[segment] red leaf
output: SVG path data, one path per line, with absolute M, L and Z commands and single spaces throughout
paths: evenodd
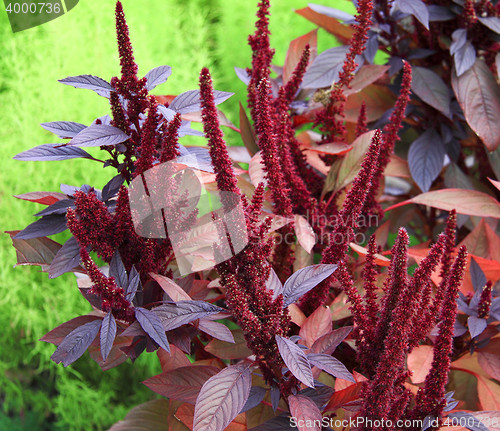
M 483 217 L 487 217 L 500 218 L 500 203 L 491 196 L 485 193 L 474 190 L 458 189 L 449 188 L 451 189 L 443 189 L 420 194 L 411 199 L 411 202 L 436 208 L 448 211 L 455 209 L 457 213 Z
M 351 27 L 342 24 L 336 19 L 316 12 L 307 6 L 306 8 L 296 10 L 295 12 L 334 35 L 338 38 L 340 42 L 347 43 L 353 35 L 354 31 Z
M 181 367 L 155 376 L 148 379 L 142 383 L 155 392 L 165 397 L 188 403 L 194 404 L 203 385 L 209 378 L 217 374 L 220 370 L 211 366 L 195 366 L 191 365 L 189 366 Z
M 379 79 L 384 76 L 390 66 L 376 65 L 363 65 L 359 70 L 354 77 L 349 89 L 344 89 L 344 93 L 347 97 L 362 90 L 371 84 L 375 83 Z
M 316 242 L 315 234 L 313 229 L 307 220 L 303 216 L 297 215 L 295 217 L 295 222 L 294 226 L 298 241 L 301 246 L 310 254 Z
M 171 279 L 167 277 L 158 274 L 152 273 L 148 273 L 160 286 L 174 302 L 185 300 L 191 300 L 192 298 L 178 285 Z
M 306 346 L 310 348 L 316 340 L 332 331 L 332 317 L 330 309 L 328 307 L 320 306 L 306 319 L 301 328 L 299 334 L 305 342 Z
M 254 132 L 247 115 L 243 106 L 240 101 L 239 121 L 240 119 L 240 131 L 243 142 L 248 151 L 252 156 L 258 152 L 260 147 L 256 144 Z
M 500 381 L 500 338 L 494 338 L 484 347 L 478 350 L 478 363 L 482 368 L 490 377 Z
M 42 237 L 29 239 L 15 239 L 14 236 L 21 231 L 6 231 L 11 237 L 12 243 L 16 250 L 17 261 L 17 265 L 37 265 L 42 266 L 50 264 L 59 250 L 62 246 L 58 243 L 46 237 Z
M 312 31 L 291 41 L 286 56 L 283 71 L 283 83 L 286 84 L 292 75 L 295 68 L 299 62 L 306 45 L 309 44 L 311 52 L 309 59 L 309 64 L 311 64 L 317 53 L 317 29 Z
M 416 384 L 424 382 L 427 375 L 432 365 L 433 355 L 433 350 L 432 346 L 422 345 L 415 348 L 409 355 L 407 360 L 408 362 L 408 369 L 413 373 L 411 377 L 412 382 Z
M 302 395 L 291 395 L 288 399 L 292 421 L 294 421 L 299 431 L 321 431 L 321 425 L 322 416 L 321 412 L 313 401 L 309 397 Z M 314 426 L 309 426 L 310 423 Z
M 466 246 L 469 253 L 486 259 L 500 261 L 500 238 L 485 220 L 486 219 L 481 219 L 479 223 L 472 232 L 469 233 L 460 244 Z
M 56 192 L 47 192 L 40 191 L 36 192 L 25 193 L 18 195 L 14 195 L 16 198 L 46 205 L 51 205 L 58 201 L 63 199 L 67 199 L 67 196 L 65 194 Z
M 500 88 L 495 78 L 486 63 L 482 59 L 478 58 L 472 67 L 466 72 L 457 78 L 456 73 L 452 74 L 452 86 L 458 101 L 463 111 L 468 124 L 481 139 L 489 151 L 494 151 L 500 144 L 500 107 Z
M 205 350 L 215 356 L 221 359 L 240 359 L 245 358 L 253 354 L 248 348 L 242 331 L 240 329 L 231 331 L 235 342 L 231 343 L 215 339 L 211 341 L 205 346 Z
M 362 90 L 348 97 L 345 107 L 345 117 L 348 122 L 355 123 L 358 121 L 360 107 L 363 101 L 365 102 L 367 110 L 367 122 L 377 121 L 387 110 L 393 107 L 395 99 L 391 91 L 385 86 L 375 84 L 371 84 Z
M 141 429 L 151 431 L 169 431 L 169 425 L 167 420 L 169 407 L 168 400 L 158 399 L 157 400 L 153 400 L 135 407 L 126 415 L 125 419 L 112 426 L 109 431 L 124 431 L 137 430 Z
M 338 391 L 333 394 L 323 412 L 331 411 L 335 411 L 341 407 L 353 401 L 357 400 L 360 396 L 363 383 L 360 382 L 350 386 L 342 390 Z
M 171 349 L 170 354 L 163 349 L 157 349 L 157 355 L 160 361 L 161 367 L 163 372 L 171 371 L 178 368 L 190 366 L 191 364 L 190 360 L 187 358 L 186 354 L 177 347 L 171 344 L 169 349 Z

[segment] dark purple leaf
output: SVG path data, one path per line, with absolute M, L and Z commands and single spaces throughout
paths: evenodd
M 71 138 L 87 127 L 83 124 L 74 122 L 66 121 L 56 121 L 52 122 L 42 123 L 41 126 L 46 130 L 57 135 L 61 138 Z
M 408 155 L 408 162 L 410 171 L 414 180 L 423 192 L 429 191 L 430 187 L 441 171 L 444 162 L 445 152 L 445 148 L 440 136 L 433 128 L 427 130 L 411 144 Z
M 168 332 L 168 335 L 171 342 L 173 344 L 187 354 L 191 354 L 191 342 L 193 338 L 197 335 L 198 331 L 192 326 L 183 326 Z
M 194 300 L 190 301 L 179 301 L 176 303 L 167 303 L 155 308 L 154 311 L 159 317 L 165 330 L 168 331 L 177 328 L 194 320 L 225 311 L 224 309 L 203 301 Z
M 334 389 L 328 386 L 321 386 L 314 388 L 305 388 L 299 392 L 300 395 L 304 395 L 308 397 L 313 400 L 320 409 L 327 403 L 334 392 Z
M 78 147 L 112 146 L 123 142 L 130 138 L 120 129 L 110 125 L 98 124 L 94 124 L 81 131 L 69 143 L 69 145 Z
M 273 268 L 272 267 L 267 281 L 266 282 L 266 289 L 271 291 L 272 293 L 273 291 L 273 299 L 276 299 L 279 295 L 283 293 L 283 285 L 280 280 Z
M 332 83 L 338 80 L 339 73 L 343 66 L 348 48 L 344 47 L 335 47 L 327 50 L 318 55 L 308 69 L 304 76 L 302 84 L 302 88 L 319 88 L 330 87 Z
M 256 386 L 252 386 L 250 390 L 250 393 L 248 398 L 245 404 L 241 410 L 240 413 L 246 412 L 247 411 L 259 405 L 264 398 L 267 392 L 265 388 Z
M 235 343 L 232 333 L 227 326 L 221 323 L 213 321 L 206 319 L 199 319 L 198 329 L 206 333 L 219 340 L 231 343 Z
M 76 158 L 91 158 L 90 154 L 80 148 L 64 146 L 59 146 L 65 144 L 44 144 L 20 153 L 13 157 L 15 160 L 32 161 L 58 161 Z
M 305 354 L 302 349 L 288 339 L 276 335 L 275 337 L 280 354 L 289 370 L 296 378 L 307 386 L 314 387 L 314 381 L 311 369 L 311 366 Z
M 61 343 L 51 357 L 54 362 L 58 363 L 62 362 L 65 367 L 69 365 L 81 357 L 97 336 L 101 325 L 102 320 L 98 319 L 87 323 L 77 328 L 68 334 Z
M 236 67 L 234 67 L 235 72 L 238 77 L 247 87 L 250 81 L 250 77 L 248 74 L 247 70 L 242 68 Z
M 194 405 L 202 387 L 208 380 L 219 372 L 218 368 L 211 366 L 206 366 L 201 365 L 197 366 L 184 366 L 163 373 L 150 378 L 143 382 L 148 388 L 161 395 L 176 400 L 189 403 Z
M 74 200 L 72 199 L 65 199 L 58 201 L 39 212 L 34 215 L 39 217 L 48 215 L 53 214 L 66 214 L 68 208 L 74 208 Z
M 48 236 L 62 232 L 67 229 L 66 222 L 66 217 L 63 215 L 49 215 L 43 217 L 35 222 L 29 225 L 14 237 L 16 239 L 28 239 L 41 237 Z
M 281 415 L 271 418 L 271 419 L 256 427 L 250 429 L 247 431 L 296 431 L 297 429 L 296 427 L 292 427 L 290 417 L 287 415 Z
M 321 282 L 330 276 L 337 269 L 337 265 L 325 264 L 317 264 L 300 269 L 290 276 L 284 285 L 283 293 L 284 303 L 284 308 L 297 301 L 302 296 Z
M 352 326 L 345 326 L 332 331 L 329 333 L 324 335 L 315 341 L 311 348 L 311 352 L 316 353 L 322 353 L 326 354 L 331 355 L 342 341 L 349 335 L 353 328 Z
M 496 17 L 478 17 L 478 20 L 485 26 L 494 32 L 498 34 L 500 34 L 500 18 Z
M 429 13 L 425 4 L 422 0 L 396 0 L 395 2 L 398 7 L 403 13 L 407 13 L 412 15 L 427 29 L 429 29 Z
M 454 55 L 454 62 L 457 75 L 459 77 L 469 70 L 474 64 L 476 59 L 476 52 L 474 47 L 470 41 L 466 41 L 464 45 L 457 49 Z
M 369 38 L 366 43 L 365 51 L 363 52 L 363 56 L 368 63 L 373 64 L 375 56 L 378 50 L 379 45 L 377 33 L 374 33 L 369 36 Z
M 163 326 L 159 317 L 152 311 L 139 307 L 135 307 L 135 317 L 139 322 L 146 333 L 161 347 L 168 352 L 170 352 L 169 344 Z
M 239 413 L 244 406 L 249 396 L 252 383 L 251 373 L 249 364 L 241 363 L 236 365 L 227 367 L 211 378 L 203 385 L 197 399 L 195 407 L 193 427 L 193 431 L 221 431 L 225 429 Z
M 111 260 L 109 268 L 109 275 L 115 278 L 117 284 L 124 289 L 128 286 L 128 278 L 125 267 L 123 263 L 119 252 L 116 250 Z
M 55 278 L 65 273 L 70 271 L 74 268 L 79 266 L 80 262 L 80 246 L 75 237 L 70 237 L 59 250 L 52 261 L 49 268 L 48 274 L 50 278 Z
M 483 287 L 486 285 L 487 281 L 486 277 L 483 271 L 474 258 L 471 258 L 470 269 L 470 273 L 473 286 L 475 292 L 482 291 Z M 470 306 L 474 308 L 472 303 Z
M 126 299 L 131 302 L 134 298 L 138 289 L 141 286 L 140 275 L 137 271 L 133 265 L 132 267 L 129 275 L 127 288 L 125 289 Z
M 122 175 L 118 175 L 114 177 L 104 186 L 104 187 L 102 191 L 102 199 L 104 202 L 115 196 L 118 192 L 125 179 Z
M 172 74 L 172 70 L 170 66 L 160 66 L 154 68 L 148 72 L 145 76 L 147 80 L 146 85 L 147 90 L 149 91 L 161 84 L 167 81 L 168 77 Z
M 475 316 L 469 316 L 467 321 L 469 332 L 471 336 L 471 338 L 474 338 L 479 335 L 486 329 L 487 325 L 487 320 L 483 318 L 479 318 Z
M 167 121 L 172 121 L 174 118 L 176 114 L 177 113 L 173 110 L 164 106 L 164 105 L 159 104 L 157 108 L 157 109 L 163 116 Z
M 89 89 L 104 97 L 109 98 L 111 91 L 114 91 L 113 87 L 106 81 L 101 78 L 95 76 L 89 75 L 80 75 L 78 76 L 68 77 L 58 81 L 64 84 L 74 86 L 72 87 L 78 88 Z
M 472 431 L 489 431 L 489 428 L 484 425 L 481 421 L 468 412 L 454 412 L 447 415 L 447 418 L 455 419 L 455 421 L 448 421 L 452 423 L 457 423 L 464 427 L 469 429 Z
M 288 401 L 290 409 L 292 425 L 296 425 L 299 431 L 321 431 L 322 427 L 321 424 L 322 420 L 322 416 L 321 412 L 315 403 L 309 398 L 303 395 L 289 395 Z
M 192 112 L 197 112 L 201 110 L 200 101 L 200 90 L 189 90 L 179 95 L 173 100 L 169 106 L 169 108 L 179 113 L 184 114 Z M 217 105 L 223 102 L 233 95 L 235 93 L 231 93 L 220 91 L 214 90 L 214 101 L 216 105 Z
M 452 42 L 450 45 L 450 54 L 453 55 L 461 48 L 464 46 L 467 41 L 467 29 L 463 29 L 462 28 L 455 30 L 452 34 Z
M 412 71 L 412 91 L 426 103 L 438 110 L 451 119 L 451 112 L 450 108 L 451 100 L 451 93 L 448 85 L 434 72 L 427 68 L 413 66 Z
M 324 354 L 311 353 L 307 355 L 307 358 L 311 364 L 330 374 L 335 377 L 350 381 L 356 383 L 356 382 L 353 376 L 341 362 L 337 359 L 329 355 Z
M 429 14 L 429 20 L 430 22 L 439 21 L 447 21 L 455 18 L 457 16 L 447 7 L 435 5 L 427 5 L 427 7 Z
M 459 321 L 456 321 L 455 320 L 453 337 L 459 337 L 461 336 L 467 332 L 467 328 L 460 323 Z M 439 334 L 437 330 L 435 335 Z
M 117 328 L 116 322 L 114 317 L 111 311 L 106 314 L 106 315 L 102 321 L 100 337 L 100 343 L 101 355 L 104 362 L 105 362 L 113 346 L 114 341 L 116 336 Z
M 270 396 L 272 408 L 275 413 L 277 409 L 281 398 L 281 394 L 280 390 L 278 386 L 272 385 L 270 389 Z
M 407 57 L 407 59 L 420 59 L 429 57 L 429 56 L 434 54 L 437 52 L 434 50 L 426 49 L 422 48 L 418 48 L 411 51 L 411 52 Z

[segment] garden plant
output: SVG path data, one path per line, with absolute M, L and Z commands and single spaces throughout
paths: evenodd
M 488 0 L 355 0 L 356 15 L 312 3 L 296 12 L 335 36 L 341 44 L 318 54 L 317 29 L 291 41 L 282 67 L 275 65 L 269 37 L 269 0 L 258 2 L 255 33 L 248 38 L 252 53 L 250 67 L 234 69 L 247 88 L 247 106 L 240 105 L 239 127 L 234 126 L 218 107 L 232 94 L 215 90 L 209 69 L 201 69 L 198 88 L 176 95 L 155 96 L 149 92 L 169 78 L 173 69 L 162 65 L 139 77 L 122 3 L 116 3 L 116 27 L 121 74 L 108 81 L 88 74 L 63 78 L 60 83 L 89 90 L 109 100 L 110 114 L 97 117 L 90 125 L 67 121 L 43 122 L 42 127 L 58 136 L 61 142 L 39 145 L 14 157 L 26 161 L 57 161 L 80 158 L 103 165 L 110 181 L 100 190 L 86 183 L 80 187 L 62 185 L 60 191 L 33 191 L 15 197 L 44 205 L 36 221 L 21 230 L 9 231 L 20 265 L 38 265 L 52 278 L 74 271 L 79 292 L 94 310 L 63 323 L 41 339 L 56 346 L 51 359 L 68 367 L 87 352 L 105 371 L 155 350 L 163 372 L 142 382 L 161 397 L 136 407 L 110 430 L 279 430 L 500 429 L 500 290 L 500 242 L 497 225 L 500 218 L 500 90 L 499 85 L 500 5 Z M 206 137 L 207 146 L 184 146 L 181 139 L 187 135 Z M 223 127 L 239 132 L 242 142 L 225 142 Z M 68 230 L 71 235 L 62 245 L 48 237 Z

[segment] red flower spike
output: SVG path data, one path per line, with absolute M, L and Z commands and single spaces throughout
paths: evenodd
M 361 277 L 363 280 L 363 288 L 365 292 L 364 301 L 366 309 L 366 314 L 367 328 L 374 327 L 377 321 L 377 315 L 379 308 L 377 301 L 377 287 L 375 283 L 378 273 L 378 268 L 375 262 L 375 255 L 377 252 L 377 246 L 375 234 L 370 237 L 368 244 L 368 253 L 366 256 L 366 262 Z
M 307 69 L 311 52 L 309 43 L 306 45 L 299 61 L 299 62 L 295 68 L 291 77 L 282 89 L 283 89 L 282 94 L 280 94 L 280 98 L 288 105 L 293 101 L 302 81 L 304 75 Z
M 456 213 L 453 209 L 448 217 L 444 234 L 443 253 L 441 259 L 441 269 L 440 273 L 441 281 L 437 288 L 432 303 L 430 300 L 430 286 L 429 284 L 425 300 L 426 304 L 422 303 L 422 314 L 417 320 L 419 331 L 414 340 L 412 347 L 416 347 L 417 343 L 428 334 L 431 329 L 435 326 L 436 320 L 443 301 L 448 279 L 451 273 L 452 255 L 456 240 Z
M 420 341 L 426 337 L 432 328 L 436 315 L 430 315 L 429 311 L 432 309 L 432 285 L 431 274 L 437 267 L 442 258 L 446 246 L 447 240 L 446 234 L 441 234 L 438 241 L 433 245 L 428 254 L 421 262 L 419 266 L 415 271 L 410 284 L 410 289 L 417 298 L 419 307 L 414 313 L 411 325 L 413 329 L 410 339 L 410 351 L 417 346 Z M 428 313 L 430 316 L 426 317 Z
M 381 306 L 381 315 L 377 327 L 372 340 L 369 340 L 369 347 L 366 348 L 371 352 L 369 360 L 362 364 L 362 368 L 370 375 L 374 374 L 376 364 L 379 362 L 382 351 L 392 320 L 393 313 L 399 301 L 401 293 L 407 289 L 408 282 L 407 271 L 407 263 L 408 257 L 407 253 L 409 241 L 408 234 L 404 228 L 400 228 L 396 241 L 391 251 L 391 262 L 389 269 L 388 276 L 384 285 L 385 294 Z
M 337 227 L 332 233 L 329 247 L 325 251 L 323 255 L 323 263 L 335 264 L 344 259 L 347 252 L 349 243 L 352 242 L 354 235 L 354 229 L 357 225 L 357 222 L 371 186 L 376 169 L 376 165 L 381 147 L 381 133 L 378 129 L 374 135 L 372 141 L 361 166 L 361 168 L 345 198 L 343 205 L 338 217 L 339 223 Z M 337 240 L 341 237 L 341 241 Z
M 248 85 L 248 105 L 251 111 L 251 116 L 254 122 L 257 122 L 257 116 L 255 111 L 256 99 L 256 91 L 257 87 L 262 80 L 269 79 L 271 62 L 274 55 L 274 50 L 270 48 L 270 44 L 269 37 L 270 33 L 269 28 L 269 8 L 270 4 L 269 0 L 262 0 L 258 5 L 256 28 L 255 33 L 248 38 L 249 44 L 252 50 L 252 68 L 250 71 L 250 81 Z
M 355 61 L 355 57 L 362 54 L 365 49 L 369 31 L 372 23 L 371 19 L 373 7 L 372 0 L 359 0 L 358 2 L 357 13 L 355 18 L 356 22 L 353 26 L 355 31 L 349 43 L 350 48 L 343 66 L 343 68 L 339 75 L 338 87 L 341 88 L 343 86 L 350 87 L 351 82 L 354 77 L 354 71 L 358 65 Z
M 356 138 L 365 133 L 368 131 L 367 123 L 367 119 L 366 104 L 364 100 L 361 105 L 355 131 L 355 136 Z
M 122 74 L 122 78 L 127 79 L 132 79 L 136 78 L 138 69 L 134 59 L 133 52 L 130 40 L 128 26 L 126 22 L 123 7 L 120 1 L 117 1 L 115 10 L 116 22 L 116 30 L 118 42 L 118 47 Z
M 383 144 L 381 148 L 374 179 L 372 182 L 367 201 L 364 206 L 363 213 L 368 214 L 378 214 L 382 216 L 383 212 L 380 206 L 376 201 L 377 194 L 384 171 L 388 164 L 392 155 L 396 141 L 399 140 L 398 133 L 401 127 L 407 105 L 410 99 L 412 76 L 411 65 L 407 62 L 403 60 L 403 75 L 401 89 L 392 114 L 387 125 L 383 129 L 384 135 L 383 140 Z
M 74 195 L 75 210 L 69 208 L 66 215 L 68 228 L 81 246 L 87 247 L 89 246 L 106 262 L 110 261 L 117 245 L 116 237 L 113 230 L 113 222 L 112 217 L 105 204 L 98 199 L 94 192 L 86 193 L 77 190 Z
M 360 170 L 344 200 L 343 206 L 337 217 L 337 224 L 330 235 L 330 245 L 324 250 L 321 263 L 328 264 L 336 264 L 344 260 L 348 250 L 349 244 L 354 238 L 354 229 L 366 199 L 367 199 L 367 193 L 370 187 L 379 154 L 381 142 L 381 133 L 378 129 L 374 135 L 369 148 L 361 166 Z M 328 278 L 306 294 L 302 299 L 300 303 L 300 307 L 304 313 L 308 314 L 312 312 L 326 300 L 332 282 Z
M 153 163 L 155 159 L 157 143 L 157 131 L 159 116 L 157 110 L 157 103 L 155 98 L 151 97 L 149 101 L 149 108 L 148 115 L 143 125 L 141 132 L 141 144 L 138 149 L 139 155 L 135 163 L 135 169 L 133 175 L 133 177 L 140 175 L 153 167 Z
M 488 281 L 486 285 L 483 288 L 478 305 L 478 317 L 486 319 L 488 318 L 492 302 L 492 281 Z
M 222 131 L 220 129 L 217 109 L 214 101 L 212 81 L 208 68 L 203 68 L 200 74 L 200 95 L 202 114 L 203 129 L 208 141 L 209 150 L 216 175 L 216 179 L 219 190 L 234 193 L 240 196 L 240 191 L 237 185 L 237 180 L 234 174 L 231 160 L 228 154 Z
M 268 80 L 262 80 L 259 84 L 257 91 L 257 101 L 256 110 L 259 127 L 258 142 L 261 151 L 269 186 L 274 204 L 274 213 L 284 216 L 293 216 L 292 207 L 289 195 L 289 190 L 286 185 L 281 166 L 276 138 L 270 116 L 270 101 L 269 103 L 270 85 Z
M 451 362 L 450 358 L 453 348 L 453 341 L 454 327 L 457 310 L 456 300 L 459 287 L 462 281 L 467 262 L 467 253 L 466 249 L 463 245 L 459 251 L 454 263 L 450 271 L 450 275 L 440 316 L 439 332 L 434 344 L 434 355 L 431 369 L 425 379 L 424 387 L 418 390 L 416 401 L 416 407 L 412 413 L 415 418 L 423 419 L 425 416 L 430 415 L 437 417 L 441 415 L 446 404 L 445 397 L 445 388 L 448 378 Z
M 161 145 L 160 162 L 163 163 L 172 160 L 180 155 L 178 148 L 178 131 L 181 125 L 181 116 L 178 112 L 173 119 L 168 124 L 163 130 L 163 135 L 161 139 Z
M 116 284 L 113 277 L 106 277 L 95 264 L 88 253 L 85 247 L 80 247 L 80 254 L 82 261 L 87 273 L 93 284 L 90 293 L 99 296 L 102 302 L 102 310 L 105 312 L 112 311 L 116 318 L 130 322 L 134 320 L 134 314 L 133 307 L 129 301 L 125 299 L 125 293 L 123 289 Z
M 404 283 L 400 286 L 392 285 L 390 289 L 391 293 L 399 293 L 389 318 L 390 323 L 387 327 L 387 335 L 384 340 L 384 346 L 373 377 L 369 384 L 363 405 L 361 415 L 371 419 L 382 418 L 392 420 L 398 418 L 391 415 L 403 407 L 399 405 L 401 385 L 406 377 L 405 367 L 407 354 L 410 348 L 410 340 L 414 335 L 414 318 L 419 318 L 416 314 L 420 312 L 422 292 L 429 280 L 431 272 L 436 268 L 443 252 L 445 238 L 443 234 L 440 239 L 431 249 L 428 255 L 421 263 L 415 272 L 414 276 L 409 284 Z M 402 266 L 405 270 L 404 276 L 406 279 L 406 262 Z M 402 279 L 403 274 L 396 278 Z M 403 242 L 404 236 L 400 233 Z M 395 292 L 396 287 L 400 292 Z

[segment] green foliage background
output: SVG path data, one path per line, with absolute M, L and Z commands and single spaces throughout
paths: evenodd
M 109 113 L 107 101 L 91 91 L 75 89 L 58 83 L 57 79 L 80 74 L 93 74 L 108 80 L 119 72 L 114 29 L 114 0 L 82 0 L 74 9 L 62 17 L 36 28 L 12 34 L 5 10 L 0 12 L 0 140 L 2 147 L 2 168 L 0 176 L 0 224 L 2 231 L 20 229 L 35 220 L 31 215 L 39 210 L 37 204 L 16 200 L 12 195 L 34 191 L 58 191 L 61 183 L 79 186 L 87 182 L 100 189 L 114 173 L 86 160 L 73 160 L 62 162 L 23 162 L 11 160 L 15 154 L 40 144 L 55 142 L 54 137 L 39 126 L 42 122 L 66 120 L 88 124 L 97 117 Z M 51 281 L 35 267 L 14 267 L 15 253 L 7 234 L 0 236 L 0 382 L 0 430 L 103 430 L 122 418 L 131 407 L 155 396 L 139 382 L 161 371 L 155 354 L 143 354 L 133 366 L 129 362 L 105 373 L 87 355 L 66 369 L 49 361 L 55 346 L 37 341 L 48 331 L 67 320 L 90 311 L 90 307 L 79 294 L 72 273 Z M 167 83 L 154 90 L 156 94 L 176 94 L 197 87 L 198 73 L 205 65 L 211 69 L 216 89 L 237 93 L 221 107 L 238 126 L 238 100 L 245 101 L 245 87 L 234 74 L 233 66 L 246 67 L 250 62 L 250 51 L 246 41 L 253 29 L 257 1 L 245 0 L 123 0 L 140 75 L 156 66 L 167 64 L 173 67 L 173 73 Z M 271 12 L 272 45 L 276 48 L 275 63 L 283 64 L 289 41 L 316 28 L 292 10 L 307 6 L 306 0 L 274 0 Z M 332 46 L 335 39 L 321 30 L 319 36 L 319 52 Z M 229 130 L 227 140 L 230 145 L 242 145 L 239 135 Z M 202 138 L 186 138 L 185 144 L 204 143 Z M 338 7 L 338 2 L 323 1 L 323 4 Z M 344 1 L 339 6 L 348 8 L 351 3 Z

